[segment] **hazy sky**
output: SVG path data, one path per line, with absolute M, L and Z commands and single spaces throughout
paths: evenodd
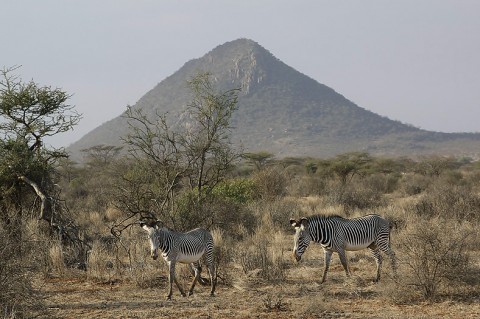
M 56 146 L 67 146 L 97 126 L 121 114 L 128 104 L 133 105 L 144 94 L 191 59 L 200 57 L 218 45 L 240 38 L 248 38 L 257 42 L 285 63 L 323 84 L 327 85 L 365 109 L 424 129 L 446 132 L 480 132 L 480 0 L 361 0 L 356 1 L 288 0 L 170 0 L 0 0 L 0 68 L 23 65 L 17 72 L 25 81 L 32 79 L 39 84 L 62 88 L 73 95 L 70 101 L 84 117 L 73 133 L 64 134 L 50 141 Z

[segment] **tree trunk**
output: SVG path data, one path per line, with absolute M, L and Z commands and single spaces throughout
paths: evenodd
M 51 223 L 51 204 L 49 200 L 49 198 L 42 190 L 39 185 L 25 176 L 22 175 L 17 178 L 28 184 L 33 188 L 37 195 L 41 200 L 41 205 L 39 214 L 38 219 L 40 220 L 44 220 L 50 223 Z

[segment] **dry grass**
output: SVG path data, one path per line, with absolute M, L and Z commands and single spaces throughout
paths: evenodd
M 51 268 L 53 272 L 58 274 L 60 275 L 64 275 L 66 270 L 64 259 L 63 251 L 61 246 L 59 242 L 55 242 L 50 248 L 49 251 L 49 255 L 51 264 Z
M 373 264 L 354 264 L 355 273 L 352 278 L 346 279 L 339 261 L 334 258 L 329 278 L 325 284 L 319 284 L 321 257 L 314 251 L 308 260 L 299 264 L 290 264 L 284 281 L 271 283 L 260 278 L 248 278 L 239 271 L 232 270 L 234 278 L 243 279 L 246 283 L 241 287 L 219 284 L 215 297 L 210 297 L 208 287 L 198 286 L 193 296 L 187 298 L 181 297 L 178 291 L 174 291 L 173 301 L 164 301 L 166 278 L 160 278 L 157 282 L 157 286 L 142 288 L 132 282 L 121 282 L 105 283 L 86 280 L 81 277 L 47 278 L 37 282 L 48 296 L 46 301 L 47 317 L 68 318 L 172 318 L 320 318 L 478 318 L 480 311 L 478 296 L 463 300 L 446 299 L 435 302 L 425 302 L 414 300 L 408 303 L 399 304 L 384 295 L 386 287 L 394 287 L 392 281 L 387 279 L 379 284 L 373 284 L 369 279 L 373 278 Z
M 238 243 L 227 236 L 224 231 L 216 230 L 212 233 L 223 256 L 219 259 L 220 273 L 227 274 L 230 280 L 219 281 L 215 298 L 210 297 L 208 287 L 198 286 L 193 296 L 185 298 L 175 289 L 172 301 L 163 301 L 166 290 L 167 271 L 163 260 L 152 261 L 148 255 L 148 246 L 142 232 L 131 231 L 127 240 L 133 260 L 132 267 L 119 271 L 115 263 L 111 270 L 99 269 L 109 257 L 108 252 L 95 245 L 89 260 L 92 264 L 89 277 L 71 276 L 39 278 L 36 283 L 48 297 L 46 301 L 47 317 L 70 318 L 139 318 L 164 317 L 189 318 L 387 318 L 478 318 L 480 310 L 478 285 L 463 285 L 463 289 L 449 290 L 440 290 L 435 300 L 425 301 L 421 293 L 407 282 L 394 280 L 388 262 L 384 264 L 382 281 L 374 285 L 375 263 L 366 251 L 348 254 L 353 275 L 347 279 L 337 256 L 333 257 L 327 282 L 319 284 L 323 268 L 323 250 L 317 245 L 310 245 L 300 264 L 292 261 L 289 254 L 292 244 L 292 234 L 273 230 L 262 234 L 259 230 Z M 236 245 L 242 245 L 245 255 L 259 263 L 246 273 L 237 258 L 228 258 L 228 252 Z M 398 245 L 411 226 L 397 230 L 395 247 L 400 260 L 405 251 Z M 182 285 L 187 286 L 191 279 L 185 267 L 177 267 L 177 273 Z M 480 254 L 468 246 L 474 266 L 478 266 Z M 117 256 L 127 265 L 128 256 L 124 253 Z M 261 262 L 262 258 L 272 263 L 268 265 Z M 400 271 L 401 276 L 405 276 L 405 266 Z M 270 272 L 270 277 L 263 275 L 264 270 Z M 272 276 L 276 271 L 280 271 L 281 275 Z M 264 243 L 265 247 L 259 247 L 258 242 Z M 256 256 L 252 251 L 263 252 Z M 106 278 L 111 280 L 98 280 L 98 277 Z M 403 216 L 405 212 L 400 212 L 397 217 Z
M 75 274 L 62 268 L 61 253 L 54 244 L 49 251 L 49 267 L 57 276 L 37 277 L 34 285 L 46 295 L 47 317 L 70 318 L 149 318 L 153 317 L 200 318 L 463 318 L 480 318 L 480 241 L 478 216 L 466 213 L 476 204 L 474 191 L 458 188 L 457 197 L 463 200 L 450 205 L 439 199 L 449 188 L 437 188 L 436 193 L 420 193 L 433 186 L 431 178 L 422 178 L 420 182 L 415 179 L 406 180 L 409 184 L 399 188 L 397 192 L 385 195 L 378 206 L 349 208 L 347 212 L 345 205 L 330 202 L 329 196 L 283 197 L 251 203 L 248 208 L 254 219 L 248 224 L 256 226 L 251 228 L 240 225 L 234 229 L 216 229 L 212 231 L 216 248 L 216 262 L 219 279 L 215 298 L 209 297 L 209 288 L 198 285 L 193 296 L 184 299 L 174 287 L 173 301 L 163 301 L 166 293 L 167 269 L 164 260 L 153 261 L 149 256 L 148 244 L 144 233 L 139 227 L 126 230 L 120 240 L 109 237 L 108 222 L 118 218 L 121 213 L 113 209 L 103 213 L 82 213 L 83 227 L 95 238 L 89 255 L 87 272 Z M 391 235 L 393 248 L 398 258 L 398 277 L 393 276 L 389 258 L 384 259 L 381 283 L 374 284 L 375 263 L 368 250 L 347 253 L 353 275 L 347 278 L 337 255 L 333 255 L 327 281 L 320 285 L 323 269 L 323 251 L 319 245 L 311 244 L 299 264 L 290 257 L 293 244 L 293 230 L 288 222 L 288 218 L 322 214 L 347 215 L 354 217 L 377 212 L 396 223 Z M 182 286 L 187 287 L 192 279 L 186 267 L 177 265 L 177 276 Z M 419 203 L 431 203 L 441 208 L 441 216 L 430 210 L 428 214 L 419 214 Z M 451 207 L 464 210 L 461 215 L 456 212 L 448 213 Z M 469 216 L 467 221 L 459 220 L 458 216 Z

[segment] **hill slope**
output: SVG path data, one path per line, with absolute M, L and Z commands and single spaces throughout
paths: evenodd
M 191 98 L 185 82 L 200 71 L 207 71 L 214 75 L 218 89 L 223 90 L 240 87 L 242 91 L 239 100 L 238 109 L 232 119 L 232 142 L 242 145 L 247 152 L 268 151 L 280 157 L 289 156 L 309 156 L 326 157 L 350 151 L 366 151 L 378 155 L 401 155 L 412 156 L 431 153 L 476 156 L 480 149 L 480 134 L 461 134 L 430 132 L 394 121 L 363 109 L 328 87 L 321 84 L 283 63 L 256 42 L 246 39 L 239 39 L 219 46 L 200 58 L 189 61 L 175 73 L 165 79 L 142 97 L 133 107 L 153 116 L 158 112 L 163 113 L 168 112 L 173 118 L 185 109 Z M 120 137 L 127 134 L 126 121 L 120 116 L 98 127 L 70 146 L 68 150 L 77 158 L 81 149 L 101 144 L 120 145 Z

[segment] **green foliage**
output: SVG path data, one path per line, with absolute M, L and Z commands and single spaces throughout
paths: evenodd
M 351 178 L 357 174 L 361 174 L 365 172 L 369 167 L 372 161 L 372 159 L 368 153 L 359 153 L 355 152 L 353 153 L 348 153 L 339 155 L 332 161 L 331 165 L 331 169 L 341 180 L 342 184 L 346 183 L 348 178 Z
M 23 193 L 18 179 L 22 177 L 23 181 L 31 181 L 40 187 L 43 191 L 53 195 L 54 163 L 67 155 L 61 150 L 50 149 L 43 144 L 43 138 L 70 130 L 80 121 L 80 116 L 74 111 L 72 106 L 65 103 L 70 96 L 60 89 L 54 89 L 48 86 L 43 87 L 32 81 L 25 83 L 11 73 L 17 68 L 4 69 L 0 72 L 3 77 L 0 82 L 0 189 L 4 195 L 0 197 L 0 206 L 16 206 L 18 211 L 32 204 L 21 201 L 27 197 Z M 45 215 L 50 222 L 51 215 Z
M 192 121 L 188 124 L 189 128 L 178 136 L 188 164 L 190 187 L 196 188 L 200 199 L 205 191 L 209 193 L 222 178 L 231 167 L 232 163 L 238 158 L 238 154 L 234 151 L 230 141 L 230 123 L 233 113 L 237 110 L 238 96 L 240 89 L 232 89 L 221 92 L 216 91 L 209 73 L 198 73 L 187 82 L 193 96 L 188 106 L 187 112 Z
M 217 228 L 221 230 L 228 231 L 231 236 L 236 237 L 241 235 L 237 233 L 242 229 L 249 231 L 253 229 L 255 222 L 251 212 L 246 204 L 237 202 L 238 197 L 235 198 L 227 197 L 217 194 L 219 196 L 210 196 L 203 201 L 203 205 L 199 207 L 195 205 L 197 199 L 197 195 L 195 190 L 183 193 L 177 197 L 175 210 L 170 217 L 169 222 L 175 229 L 186 231 L 200 226 L 210 229 Z
M 6 141 L 0 140 L 0 217 L 7 220 L 14 214 L 37 213 L 26 209 L 28 205 L 31 205 L 32 197 L 27 195 L 32 193 L 30 187 L 19 181 L 19 176 L 28 176 L 32 179 L 44 182 L 41 184 L 44 188 L 50 186 L 50 175 L 52 172 L 52 167 L 41 158 L 37 157 L 37 153 L 32 153 L 26 144 L 21 140 L 8 140 Z
M 218 184 L 213 190 L 212 195 L 231 200 L 239 204 L 245 204 L 249 202 L 255 198 L 255 183 L 251 179 L 247 179 L 243 178 L 243 179 L 226 180 Z
M 41 151 L 44 137 L 51 136 L 71 130 L 79 121 L 81 117 L 74 109 L 74 107 L 65 103 L 71 96 L 59 88 L 43 87 L 32 81 L 26 83 L 10 74 L 18 68 L 2 69 L 3 80 L 0 83 L 0 132 L 7 140 L 21 138 L 29 147 L 31 151 Z M 55 151 L 52 155 L 59 152 Z
M 198 196 L 194 190 L 185 192 L 177 196 L 176 201 L 176 209 L 171 218 L 172 220 L 173 226 L 176 230 L 185 231 L 198 227 L 201 225 L 205 226 L 209 226 L 213 224 L 213 214 L 209 213 L 210 214 L 205 215 L 204 207 L 200 208 L 195 204 Z
M 318 168 L 318 167 L 317 163 L 311 162 L 310 162 L 305 165 L 306 172 L 309 174 L 315 174 Z

